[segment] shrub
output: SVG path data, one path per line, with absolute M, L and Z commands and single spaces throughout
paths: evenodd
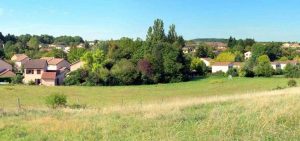
M 222 71 L 218 71 L 214 73 L 213 72 L 212 76 L 220 76 L 224 77 L 226 74 Z
M 297 82 L 294 80 L 292 79 L 288 81 L 288 86 L 291 87 L 296 87 L 297 86 Z
M 21 84 L 24 82 L 22 82 L 24 77 L 22 75 L 18 74 L 16 76 L 11 79 L 13 84 Z
M 231 75 L 233 77 L 237 77 L 238 75 L 238 70 L 235 68 L 231 68 L 227 71 L 226 75 L 228 76 Z
M 299 78 L 300 76 L 300 65 L 293 65 L 289 63 L 290 64 L 287 64 L 284 70 L 285 77 L 290 78 Z
M 46 103 L 49 107 L 54 109 L 60 107 L 66 107 L 67 101 L 67 97 L 65 95 L 61 94 L 53 94 L 51 95 L 46 97 Z
M 35 85 L 35 82 L 32 80 L 31 79 L 28 83 L 28 85 Z
M 87 106 L 84 104 L 72 104 L 68 106 L 69 108 L 74 109 L 85 109 Z
M 257 66 L 254 67 L 254 72 L 256 76 L 272 77 L 270 76 L 272 76 L 274 71 L 271 65 L 269 57 L 267 55 L 264 55 L 260 56 L 257 60 Z

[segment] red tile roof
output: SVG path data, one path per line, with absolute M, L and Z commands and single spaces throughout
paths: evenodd
M 52 79 L 52 80 L 56 79 L 56 72 L 45 72 L 43 73 L 41 78 L 44 79 Z
M 1 71 L 0 74 L 0 78 L 8 78 L 16 76 L 16 74 L 10 70 L 8 69 L 4 69 L 6 70 L 0 70 Z

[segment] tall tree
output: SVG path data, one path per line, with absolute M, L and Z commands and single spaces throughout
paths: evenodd
M 176 28 L 174 24 L 172 24 L 169 28 L 168 37 L 167 35 L 168 42 L 173 43 L 177 41 L 178 39 L 177 32 L 176 34 L 176 29 L 174 28 Z
M 153 32 L 152 33 L 152 41 L 155 42 L 164 42 L 166 38 L 164 30 L 164 24 L 162 20 L 160 19 L 158 19 L 154 21 L 154 24 L 152 28 Z
M 39 45 L 40 43 L 37 37 L 31 37 L 27 44 L 29 48 L 37 50 L 39 49 Z

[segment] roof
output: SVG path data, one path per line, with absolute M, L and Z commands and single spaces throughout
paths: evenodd
M 233 64 L 233 62 L 216 62 L 212 64 L 214 65 L 212 66 L 227 66 L 231 64 Z
M 8 69 L 3 69 L 5 70 L 0 70 L 0 78 L 8 78 L 16 76 L 16 74 L 10 70 Z
M 25 69 L 41 69 L 45 68 L 46 65 L 47 67 L 47 61 L 42 59 L 32 59 L 34 60 L 30 60 L 25 63 L 24 66 Z
M 53 57 L 41 57 L 43 58 L 39 58 L 47 61 L 47 62 L 55 58 Z
M 12 65 L 5 61 L 1 59 L 0 60 L 0 68 L 10 68 L 11 70 Z
M 201 60 L 205 60 L 209 62 L 213 60 L 214 59 L 208 58 L 200 58 Z
M 287 61 L 279 61 L 271 62 L 271 64 L 289 64 L 289 63 L 293 64 L 297 64 L 299 62 L 295 60 L 289 60 Z
M 55 58 L 49 61 L 48 62 L 49 65 L 56 65 L 65 60 L 63 59 L 59 58 Z
M 49 65 L 56 65 L 65 60 L 61 58 L 47 57 L 43 57 L 40 59 L 46 60 Z
M 41 77 L 43 79 L 54 79 L 52 80 L 56 79 L 56 72 L 44 72 Z
M 22 54 L 16 54 L 10 59 L 13 61 L 17 61 L 18 62 L 30 57 L 26 56 L 28 55 Z M 12 58 L 17 57 L 14 59 Z

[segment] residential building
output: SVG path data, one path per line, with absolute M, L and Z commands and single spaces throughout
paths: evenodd
M 195 47 L 187 46 L 182 48 L 183 53 L 188 54 L 188 53 L 192 53 L 196 52 L 196 51 Z
M 78 61 L 74 63 L 70 66 L 70 72 L 76 71 L 77 70 L 83 67 L 84 66 L 84 62 L 80 61 Z
M 253 52 L 249 51 L 245 53 L 244 52 L 244 56 L 245 60 L 247 60 L 251 58 L 252 57 L 252 53 Z
M 1 59 L 0 60 L 0 78 L 10 78 L 15 76 L 15 74 L 12 70 L 12 65 Z
M 41 84 L 47 86 L 53 86 L 62 85 L 65 77 L 64 73 L 57 71 L 52 71 L 48 72 L 44 72 L 41 77 Z
M 19 71 L 25 63 L 31 59 L 26 55 L 24 54 L 16 54 L 11 57 L 11 62 L 12 60 L 15 64 L 15 66 Z
M 200 60 L 204 62 L 206 66 L 210 67 L 211 66 L 211 62 L 214 60 L 210 58 L 199 58 L 202 59 Z
M 12 70 L 12 65 L 5 61 L 1 59 L 0 60 L 0 69 L 2 70 L 6 69 L 4 70 L 11 70 L 12 72 L 13 68 Z
M 12 71 L 8 69 L 0 69 L 0 78 L 11 78 L 16 76 L 16 74 Z
M 70 63 L 64 59 L 60 58 L 48 57 L 42 57 L 44 58 L 40 58 L 46 60 L 48 64 L 47 69 L 49 71 L 59 70 L 63 68 L 70 70 Z
M 41 82 L 42 74 L 47 71 L 47 65 L 48 65 L 46 60 L 42 59 L 33 59 L 35 60 L 30 60 L 25 63 L 24 66 L 24 77 L 23 82 L 26 83 L 30 83 L 28 82 L 32 81 L 37 85 L 41 84 Z
M 212 73 L 220 72 L 224 72 L 225 73 L 231 68 L 240 68 L 241 64 L 242 63 L 236 62 L 214 62 L 216 63 L 212 64 Z
M 272 68 L 275 70 L 280 69 L 284 70 L 282 69 L 285 69 L 286 65 L 289 64 L 295 65 L 299 62 L 293 60 L 290 60 L 286 61 L 281 61 L 271 62 Z

